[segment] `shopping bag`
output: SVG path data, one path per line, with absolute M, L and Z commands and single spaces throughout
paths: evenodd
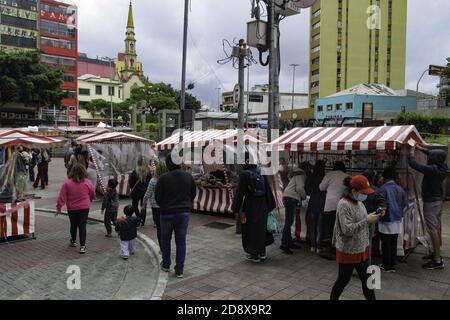
M 278 220 L 273 212 L 271 212 L 270 214 L 269 212 L 267 223 L 267 231 L 271 234 L 280 234 L 281 232 L 281 228 L 280 224 Z

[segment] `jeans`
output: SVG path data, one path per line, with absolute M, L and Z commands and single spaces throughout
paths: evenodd
M 292 198 L 287 197 L 283 197 L 283 203 L 285 207 L 285 222 L 284 227 L 282 233 L 281 245 L 285 248 L 289 248 L 293 240 L 292 237 L 291 229 L 294 222 L 296 207 L 298 201 Z
M 112 229 L 111 222 L 113 221 L 113 217 L 118 215 L 117 214 L 111 211 L 107 211 L 106 209 L 104 216 L 104 225 L 108 235 L 112 234 Z
M 158 243 L 161 249 L 161 223 L 160 212 L 160 208 L 156 208 L 152 207 L 152 212 L 153 220 L 156 225 L 157 233 Z
M 31 182 L 34 182 L 35 180 L 35 166 L 30 166 L 29 169 L 29 178 Z
M 175 272 L 182 274 L 184 270 L 184 265 L 186 254 L 186 239 L 190 215 L 189 211 L 184 213 L 168 214 L 161 213 L 160 222 L 161 220 L 161 247 L 163 259 L 163 267 L 170 268 L 171 262 L 171 241 L 173 232 L 175 233 L 176 253 L 176 261 Z
M 397 257 L 397 246 L 398 234 L 386 234 L 380 233 L 382 248 L 382 258 L 383 262 L 382 263 L 384 267 L 389 268 L 395 268 Z
M 339 264 L 339 272 L 337 281 L 335 283 L 331 293 L 330 300 L 338 300 L 347 285 L 350 281 L 353 273 L 353 269 L 356 269 L 361 282 L 364 295 L 367 300 L 376 300 L 374 290 L 370 290 L 367 285 L 367 281 L 369 277 L 367 270 L 369 265 L 367 261 L 356 264 Z
M 81 246 L 85 246 L 86 242 L 86 236 L 87 232 L 86 230 L 87 220 L 89 212 L 89 209 L 83 209 L 85 210 L 70 211 L 69 209 L 68 213 L 70 222 L 70 227 L 71 241 L 75 243 L 77 236 L 77 230 L 79 231 L 80 245 Z
M 131 255 L 129 254 L 134 255 L 136 251 L 136 239 L 132 239 L 134 240 L 124 241 L 120 240 L 120 245 L 121 251 L 120 253 L 122 257 L 128 257 Z
M 48 181 L 48 176 L 47 178 L 45 177 L 46 173 L 48 173 L 48 165 L 47 167 L 47 171 L 45 169 L 45 165 L 38 165 L 38 174 L 36 178 L 33 186 L 36 188 L 38 187 L 39 183 L 41 184 L 41 188 L 44 189 L 46 185 L 46 181 Z

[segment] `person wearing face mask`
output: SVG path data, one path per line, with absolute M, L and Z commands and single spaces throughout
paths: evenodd
M 369 266 L 370 248 L 369 244 L 370 238 L 369 226 L 378 222 L 380 216 L 376 213 L 367 214 L 367 211 L 363 203 L 367 199 L 367 195 L 372 194 L 374 191 L 366 177 L 362 176 L 356 176 L 352 178 L 348 177 L 343 181 L 346 188 L 343 198 L 339 201 L 336 214 L 336 220 L 334 229 L 333 242 L 336 248 L 336 261 L 339 267 L 338 279 L 336 280 L 331 293 L 330 300 L 338 300 L 351 278 L 355 268 L 361 281 L 364 295 L 367 300 L 376 300 L 374 290 L 369 289 L 367 285 L 367 281 L 369 277 L 367 270 Z

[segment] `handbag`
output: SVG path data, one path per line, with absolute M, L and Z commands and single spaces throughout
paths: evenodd
M 280 224 L 278 220 L 273 212 L 271 212 L 270 214 L 269 212 L 267 223 L 267 231 L 271 234 L 280 234 L 281 232 L 281 228 Z

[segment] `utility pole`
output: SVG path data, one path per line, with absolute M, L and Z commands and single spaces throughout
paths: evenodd
M 292 112 L 291 116 L 293 120 L 294 118 L 294 106 L 295 88 L 295 83 L 296 67 L 300 66 L 298 65 L 300 64 L 292 64 L 289 66 L 293 67 L 293 79 L 292 96 Z
M 221 100 L 220 98 L 221 88 L 216 88 L 216 89 L 218 93 L 218 109 L 217 109 L 219 113 L 221 110 Z
M 240 90 L 239 109 L 239 117 L 238 115 L 239 123 L 239 129 L 244 129 L 244 124 L 245 120 L 244 115 L 244 107 L 245 109 L 244 101 L 244 97 L 245 91 L 244 93 L 245 83 L 245 60 L 248 55 L 248 48 L 246 42 L 245 44 L 245 40 L 241 39 L 239 42 L 239 73 L 238 82 Z
M 114 125 L 113 104 L 113 94 L 112 96 L 113 90 L 112 81 L 112 77 L 110 74 L 110 83 L 108 91 L 108 93 L 110 97 L 110 103 L 111 121 L 111 128 L 114 129 Z M 109 61 L 110 72 L 112 68 L 112 61 L 114 60 L 109 57 L 103 57 L 103 60 L 105 60 Z
M 268 16 L 268 29 L 270 33 L 269 60 L 269 101 L 268 120 L 269 124 L 268 137 L 268 142 L 272 141 L 271 129 L 279 129 L 279 123 L 278 119 L 279 109 L 279 80 L 278 47 L 278 22 L 279 18 L 275 13 L 275 0 L 267 0 Z
M 181 89 L 180 108 L 181 114 L 180 129 L 180 143 L 182 143 L 182 130 L 185 125 L 184 113 L 186 101 L 186 75 L 187 53 L 187 40 L 188 34 L 189 12 L 189 6 L 190 0 L 185 0 L 184 17 L 183 45 L 182 69 Z

